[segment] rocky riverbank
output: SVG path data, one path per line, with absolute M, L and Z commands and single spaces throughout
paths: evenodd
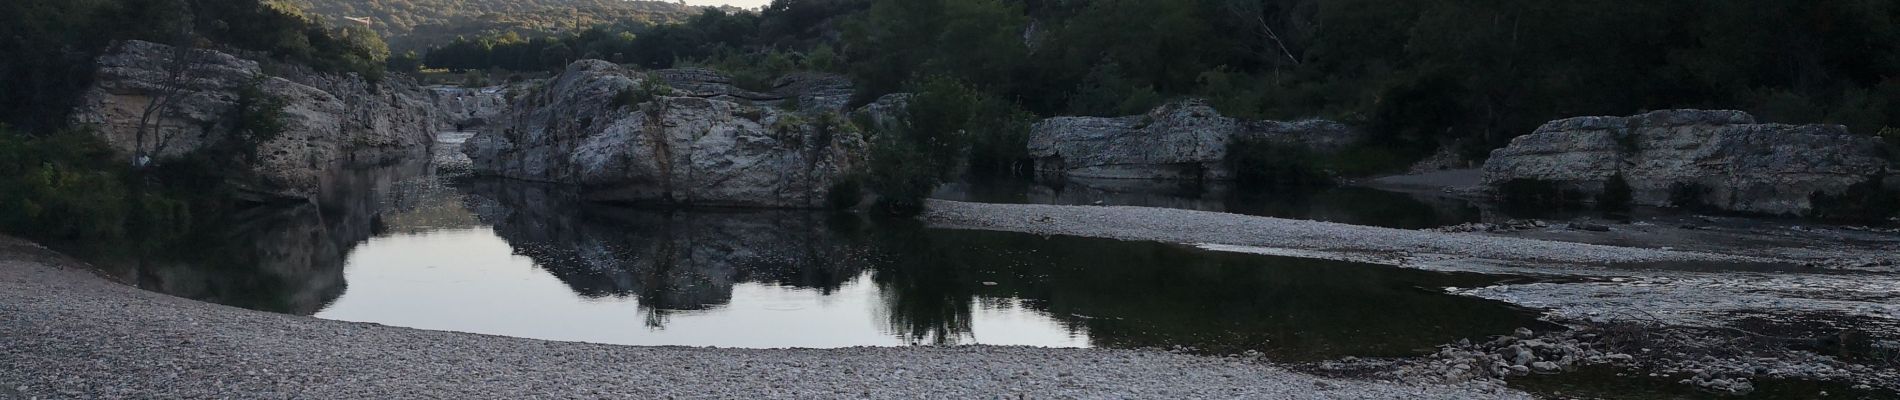
M 1481 381 L 1447 384 L 1407 384 L 1314 376 L 1240 358 L 1213 358 L 1152 351 L 1050 349 L 991 346 L 774 350 L 610 346 L 427 331 L 250 311 L 147 292 L 100 278 L 77 261 L 11 238 L 0 238 L 0 361 L 0 397 L 43 398 L 384 398 L 399 397 L 515 398 L 674 397 L 711 398 L 1107 398 L 1408 398 L 1487 399 L 1530 398 L 1526 394 Z

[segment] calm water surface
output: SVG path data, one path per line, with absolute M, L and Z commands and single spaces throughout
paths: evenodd
M 1218 253 L 1165 244 L 925 228 L 912 221 L 882 221 L 823 213 L 779 211 L 688 211 L 621 208 L 581 202 L 558 188 L 520 182 L 440 179 L 423 166 L 347 171 L 330 178 L 319 204 L 252 209 L 199 228 L 201 248 L 154 251 L 106 265 L 144 288 L 238 307 L 415 328 L 599 343 L 767 348 L 979 344 L 1063 347 L 1187 347 L 1220 354 L 1256 350 L 1286 361 L 1418 354 L 1460 338 L 1500 334 L 1534 323 L 1532 313 L 1495 302 L 1442 294 L 1442 287 L 1495 284 L 1500 277 L 1428 272 L 1350 263 Z

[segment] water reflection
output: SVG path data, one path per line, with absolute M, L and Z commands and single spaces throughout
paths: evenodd
M 1485 214 L 1480 206 L 1466 201 L 1439 196 L 1426 196 L 1350 186 L 1242 190 L 1225 183 L 1211 183 L 1073 178 L 1039 182 L 1026 179 L 984 179 L 972 178 L 943 186 L 933 197 L 950 200 L 997 203 L 1136 206 L 1187 209 L 1409 229 L 1429 228 L 1485 220 Z
M 520 254 L 529 257 L 580 295 L 590 298 L 636 298 L 650 327 L 663 327 L 669 313 L 709 309 L 729 303 L 735 283 L 756 282 L 832 293 L 862 270 L 845 262 L 842 245 L 828 240 L 819 214 L 778 211 L 731 213 L 631 209 L 602 206 L 580 201 L 576 196 L 546 185 L 503 181 L 470 182 L 468 199 L 481 221 L 488 224 Z
M 913 221 L 874 221 L 823 213 L 780 211 L 689 211 L 621 208 L 583 202 L 557 187 L 510 181 L 472 180 L 446 184 L 422 166 L 346 172 L 331 178 L 316 205 L 260 209 L 229 215 L 224 224 L 199 227 L 195 248 L 145 257 L 129 274 L 151 290 L 254 309 L 409 327 L 600 343 L 745 347 L 830 347 L 921 344 L 992 344 L 1045 346 L 1190 347 L 1220 354 L 1256 350 L 1287 360 L 1415 354 L 1460 338 L 1497 334 L 1532 323 L 1532 314 L 1494 302 L 1441 294 L 1440 287 L 1493 284 L 1497 277 L 1435 273 L 1347 263 L 1215 253 L 1166 244 L 926 228 Z M 1347 206 L 1345 200 L 1310 200 L 1311 210 Z
M 199 300 L 267 311 L 311 316 L 340 296 L 345 290 L 344 263 L 351 249 L 377 233 L 383 211 L 389 209 L 382 195 L 399 182 L 429 173 L 427 165 L 411 164 L 380 168 L 338 171 L 323 178 L 316 203 L 260 205 L 213 215 L 196 216 L 189 231 L 180 238 L 155 239 L 144 243 L 91 243 L 66 246 L 63 250 L 86 256 L 108 273 L 143 288 Z

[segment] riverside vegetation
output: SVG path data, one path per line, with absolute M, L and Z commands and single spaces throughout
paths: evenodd
M 1879 0 L 1729 2 L 1713 0 L 1518 2 L 1487 0 L 1395 3 L 1369 0 L 777 0 L 758 10 L 619 1 L 247 0 L 17 0 L 0 3 L 0 215 L 0 233 L 132 260 L 158 286 L 216 275 L 211 285 L 188 297 L 269 311 L 310 315 L 344 292 L 344 266 L 357 245 L 395 229 L 502 241 L 584 294 L 606 285 L 660 317 L 684 304 L 720 305 L 736 285 L 776 273 L 822 278 L 827 297 L 858 275 L 889 288 L 883 310 L 913 344 L 971 333 L 972 300 L 1049 312 L 1068 305 L 1027 293 L 1110 287 L 1190 299 L 1207 285 L 1154 286 L 1177 278 L 1134 274 L 1108 284 L 1075 285 L 1108 270 L 1073 259 L 1114 258 L 1143 274 L 1160 259 L 1215 257 L 1163 244 L 1061 239 L 1055 252 L 1046 234 L 1200 244 L 1210 250 L 1340 260 L 1299 279 L 1257 279 L 1297 287 L 1326 279 L 1351 280 L 1352 298 L 1375 292 L 1439 299 L 1502 316 L 1463 336 L 1507 333 L 1539 308 L 1559 323 L 1593 326 L 1607 298 L 1667 312 L 1653 323 L 1720 325 L 1747 313 L 1792 311 L 1821 329 L 1893 326 L 1889 279 L 1894 270 L 1892 223 L 1900 210 L 1900 74 L 1900 4 Z M 1762 219 L 1700 217 L 1617 225 L 1482 221 L 1489 208 L 1454 199 L 1456 222 L 1391 210 L 1438 210 L 1405 194 L 1402 203 L 1332 205 L 1337 209 L 1377 208 L 1391 229 L 1149 208 L 955 203 L 935 200 L 945 186 L 983 180 L 1157 179 L 1199 194 L 1227 184 L 1279 194 L 1385 174 L 1484 162 L 1478 194 L 1541 210 L 1589 205 L 1624 219 L 1646 207 L 1801 217 L 1866 226 L 1812 228 Z M 830 213 L 781 212 L 878 245 L 845 257 L 726 234 L 708 221 L 773 225 L 758 210 L 678 210 L 685 207 L 832 208 Z M 1570 351 L 1497 363 L 1494 348 L 1432 338 L 1379 355 L 1419 357 L 1424 346 L 1448 346 L 1440 355 L 1480 365 L 1480 379 L 1569 370 Z M 1257 352 L 1260 344 L 1216 341 L 1195 323 L 1240 320 L 1212 316 L 1132 330 L 1122 348 L 1218 343 L 1207 351 Z M 1222 255 L 1250 268 L 1186 270 L 1197 279 L 1232 283 L 1236 302 L 1267 292 L 1225 274 L 1284 270 L 1284 265 L 1253 267 L 1253 256 Z M 264 274 L 309 284 L 302 293 L 238 271 L 174 274 L 149 265 L 203 263 L 241 269 L 283 260 Z M 1112 312 L 1076 312 L 1055 318 L 1070 336 L 1114 337 Z M 324 175 L 328 168 L 415 167 L 426 182 Z M 1062 285 L 1007 277 L 1037 252 L 1063 271 Z M 461 220 L 448 229 L 428 221 L 392 224 L 381 204 L 406 213 L 424 207 Z M 986 248 L 906 247 L 972 241 L 983 234 L 937 236 L 954 229 L 1016 231 Z M 1897 374 L 1890 361 L 1841 375 L 1862 386 Z M 481 85 L 424 88 L 416 77 L 462 74 Z M 1854 357 L 1893 351 L 1891 335 L 1853 342 Z M 652 207 L 626 220 L 597 221 L 606 204 Z M 1179 316 L 1181 309 L 1104 302 L 1133 314 Z M 1721 380 L 1769 377 L 1738 358 Z M 809 228 L 772 239 L 826 250 Z M 1451 271 L 1511 276 L 1443 284 Z M 1277 248 L 1255 249 L 1265 232 L 1297 239 Z M 1825 380 L 1842 376 L 1776 373 L 1772 379 Z M 1272 313 L 1271 298 L 1233 312 Z M 414 205 L 417 186 L 431 188 L 428 207 Z M 678 294 L 708 296 L 699 303 L 666 303 Z M 1715 272 L 1648 267 L 1680 262 Z M 462 173 L 538 181 L 496 183 Z M 1800 350 L 1773 346 L 1760 355 L 1782 357 Z M 1495 388 L 1460 372 L 1456 384 Z M 1340 221 L 1320 208 L 1297 217 Z M 283 226 L 258 215 L 287 210 Z M 483 200 L 483 189 L 520 197 Z M 656 235 L 621 225 L 662 226 Z M 1659 366 L 1700 356 L 1680 352 Z M 655 243 L 650 255 L 625 249 Z M 487 88 L 486 76 L 513 78 Z

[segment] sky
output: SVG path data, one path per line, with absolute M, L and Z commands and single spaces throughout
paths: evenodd
M 754 8 L 764 6 L 772 0 L 685 0 L 689 5 L 727 5 L 745 8 Z

